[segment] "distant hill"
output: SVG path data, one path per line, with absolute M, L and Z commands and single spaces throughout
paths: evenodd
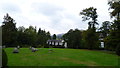
M 61 39 L 64 34 L 65 33 L 60 33 L 62 34 L 57 34 L 57 38 L 60 39 Z

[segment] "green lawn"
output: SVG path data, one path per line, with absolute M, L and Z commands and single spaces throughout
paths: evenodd
M 80 49 L 66 49 L 52 48 L 54 52 L 50 53 L 49 53 L 48 49 L 50 48 L 37 48 L 40 49 L 36 52 L 30 52 L 32 51 L 28 48 L 22 48 L 20 49 L 20 53 L 14 54 L 12 53 L 13 49 L 14 48 L 5 48 L 6 54 L 7 52 L 8 60 L 8 66 L 117 66 L 118 64 L 118 59 L 119 57 L 117 55 L 113 54 L 106 53 L 101 51 L 95 51 Z

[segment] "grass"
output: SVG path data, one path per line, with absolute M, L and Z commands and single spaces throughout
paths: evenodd
M 106 53 L 101 51 L 95 51 L 80 49 L 65 49 L 53 48 L 52 47 L 53 51 L 52 53 L 49 53 L 48 48 L 37 48 L 40 49 L 36 52 L 30 52 L 32 51 L 28 48 L 20 48 L 20 53 L 14 54 L 12 53 L 13 49 L 14 48 L 5 48 L 6 54 L 7 52 L 8 60 L 8 66 L 118 66 L 118 58 L 120 58 L 120 57 L 116 56 L 118 55 Z

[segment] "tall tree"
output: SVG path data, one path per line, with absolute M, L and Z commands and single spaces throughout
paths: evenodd
M 82 38 L 81 34 L 83 33 L 79 30 L 77 29 L 74 30 L 70 29 L 67 33 L 63 35 L 63 39 L 67 42 L 67 47 L 70 48 L 76 48 L 74 49 L 82 48 L 82 43 L 81 45 Z
M 37 37 L 36 27 L 35 29 L 33 26 L 29 26 L 29 28 L 28 28 L 24 31 L 27 36 L 26 37 L 27 44 L 32 46 L 36 47 Z
M 17 36 L 18 34 L 17 39 L 18 37 L 17 41 L 19 45 L 19 46 L 23 46 L 24 48 L 24 45 L 29 45 L 27 43 L 29 40 L 28 36 L 25 32 L 26 28 L 24 26 L 20 26 L 19 28 L 18 26 Z
M 94 32 L 94 31 L 93 27 L 92 29 L 88 29 L 85 34 L 85 39 L 84 37 L 85 41 L 85 44 L 86 42 L 85 48 L 92 49 L 98 49 L 99 47 L 99 45 L 100 43 L 98 34 Z
M 112 22 L 107 21 L 103 21 L 105 22 L 102 22 L 102 26 L 99 28 L 100 32 L 99 30 L 100 35 L 100 38 L 104 39 L 100 41 L 104 42 L 104 46 L 106 50 L 108 46 L 107 44 L 106 46 L 106 39 L 109 35 L 110 34 L 110 30 L 113 28 L 111 28 Z
M 88 24 L 89 26 L 89 28 L 95 28 L 96 23 L 98 26 L 97 19 L 98 16 L 96 11 L 97 9 L 93 7 L 89 7 L 91 8 L 87 8 L 81 11 L 83 12 L 80 12 L 80 15 L 84 15 L 82 16 L 83 20 L 84 21 L 89 20 Z M 90 20 L 91 18 L 91 22 Z
M 17 31 L 16 24 L 14 19 L 10 17 L 8 13 L 7 12 L 6 17 L 5 15 L 3 19 L 4 19 L 2 26 L 2 37 L 3 45 L 10 46 L 15 46 L 16 43 L 17 45 L 17 40 L 16 42 L 17 38 L 17 33 L 16 35 Z
M 112 19 L 114 16 L 114 20 L 112 25 L 112 29 L 110 30 L 110 34 L 106 39 L 106 44 L 108 45 L 108 49 L 113 50 L 117 49 L 115 48 L 119 49 L 116 47 L 120 47 L 119 43 L 120 45 L 120 9 L 119 11 L 120 7 L 120 1 L 110 0 L 108 3 L 108 5 L 111 7 L 108 9 L 112 9 L 112 11 L 110 13 Z M 120 54 L 120 51 L 119 52 Z M 117 53 L 118 55 L 118 52 Z
M 82 12 L 80 12 L 80 15 L 82 15 L 83 21 L 86 21 L 89 20 L 88 24 L 89 26 L 88 26 L 87 34 L 86 35 L 88 35 L 86 36 L 86 39 L 85 38 L 87 44 L 86 45 L 88 47 L 88 49 L 95 49 L 96 47 L 99 47 L 99 45 L 97 45 L 98 44 L 99 38 L 97 37 L 97 35 L 96 35 L 96 28 L 95 27 L 96 24 L 98 25 L 98 23 L 97 23 L 97 17 L 98 17 L 96 10 L 98 10 L 95 8 L 94 7 L 87 8 L 82 10 Z M 90 40 L 90 39 L 92 39 Z M 90 38 L 89 37 L 90 37 Z M 92 41 L 91 41 L 92 40 Z
M 51 39 L 50 33 L 49 30 L 46 34 L 47 38 L 48 39 L 46 40 Z
M 116 29 L 120 29 L 120 9 L 119 11 L 120 7 L 120 1 L 119 1 L 112 0 L 108 2 L 108 5 L 111 7 L 108 9 L 112 9 L 112 12 L 110 12 L 111 18 L 115 17 L 113 18 L 115 18 L 114 23 L 114 24 L 116 27 Z
M 108 9 L 113 9 L 112 12 L 110 12 L 111 17 L 115 17 L 118 21 L 120 18 L 120 9 L 119 11 L 120 7 L 120 1 L 119 1 L 112 0 L 108 1 L 108 5 L 111 7 Z
M 99 29 L 103 36 L 103 38 L 106 38 L 108 35 L 110 31 L 112 22 L 106 21 L 105 20 L 102 24 L 102 25 Z
M 40 29 L 42 28 L 39 28 L 38 33 L 38 39 L 37 43 L 43 46 L 46 46 L 46 41 L 49 39 L 51 39 L 50 32 L 45 32 L 47 31 Z
M 53 34 L 53 39 L 56 40 L 56 34 Z

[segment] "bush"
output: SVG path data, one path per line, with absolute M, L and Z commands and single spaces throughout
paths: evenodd
M 6 51 L 5 53 L 4 49 L 2 49 L 2 66 L 5 67 L 7 66 L 8 59 L 7 56 Z
M 49 45 L 46 44 L 45 46 L 44 44 L 44 48 L 49 48 Z
M 120 44 L 118 44 L 116 48 L 116 53 L 119 57 L 120 55 Z

